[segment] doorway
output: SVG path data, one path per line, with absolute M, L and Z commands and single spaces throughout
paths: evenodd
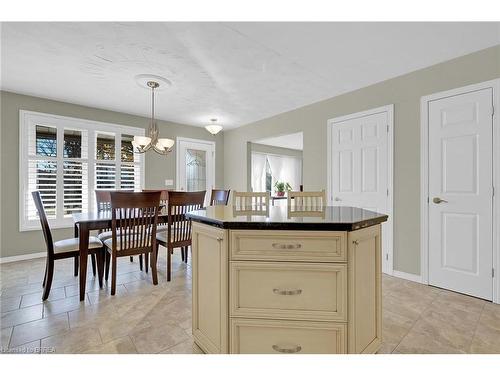
M 393 117 L 393 105 L 385 106 L 328 120 L 327 171 L 327 189 L 329 205 L 342 206 L 352 206 L 382 213 L 389 215 L 388 221 L 382 224 L 382 272 L 389 274 L 393 274 Z
M 199 191 L 206 190 L 209 198 L 211 190 L 214 188 L 215 180 L 215 142 L 186 138 L 177 138 L 177 190 L 186 191 Z
M 495 288 L 495 261 L 498 251 L 494 251 L 496 239 L 495 230 L 495 208 L 494 196 L 496 159 L 495 150 L 498 146 L 494 124 L 494 91 L 499 82 L 488 82 L 475 85 L 432 95 L 422 98 L 422 151 L 423 155 L 422 190 L 425 194 L 423 198 L 422 269 L 423 280 L 428 284 L 492 301 L 494 297 Z

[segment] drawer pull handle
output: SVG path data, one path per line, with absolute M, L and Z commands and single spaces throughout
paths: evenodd
M 287 244 L 277 243 L 273 243 L 272 246 L 273 248 L 280 249 L 299 249 L 303 246 L 300 244 Z
M 303 292 L 302 291 L 301 289 L 291 290 L 282 290 L 277 288 L 273 288 L 273 293 L 280 295 L 299 295 Z
M 299 345 L 297 345 L 293 348 L 281 348 L 280 346 L 276 345 L 272 345 L 273 350 L 277 351 L 275 352 L 291 354 L 300 352 L 302 349 L 303 348 Z
M 352 241 L 354 245 L 359 245 L 359 241 L 357 240 L 353 240 L 355 241 Z
M 219 242 L 223 241 L 223 238 L 219 237 L 217 237 L 217 241 Z

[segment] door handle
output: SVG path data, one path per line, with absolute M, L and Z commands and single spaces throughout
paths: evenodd
M 433 199 L 433 203 L 438 204 L 443 203 L 447 203 L 449 202 L 438 197 L 434 197 Z

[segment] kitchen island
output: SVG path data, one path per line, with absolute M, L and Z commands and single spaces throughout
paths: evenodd
M 187 214 L 193 220 L 192 235 L 193 313 L 192 329 L 195 342 L 207 353 L 340 353 L 374 353 L 379 349 L 381 342 L 381 223 L 387 220 L 387 215 L 352 207 L 324 207 L 321 211 L 291 212 L 287 206 L 271 207 L 264 213 L 239 212 L 230 206 L 214 206 Z

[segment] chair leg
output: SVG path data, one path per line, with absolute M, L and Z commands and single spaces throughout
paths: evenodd
M 42 301 L 46 301 L 49 296 L 52 282 L 53 278 L 54 266 L 54 260 L 50 259 L 51 260 L 47 259 L 46 272 L 44 290 L 42 297 Z
M 110 264 L 111 260 L 111 256 L 109 252 L 110 251 L 105 250 L 105 278 L 106 282 L 108 280 Z
M 42 283 L 42 287 L 45 287 L 47 276 L 47 266 L 48 268 L 47 264 L 48 260 L 47 259 L 46 266 L 44 274 L 44 278 Z
M 93 275 L 95 278 L 96 274 L 96 258 L 95 254 L 91 254 L 91 259 Z
M 184 256 L 185 260 L 184 258 L 185 263 L 188 263 L 188 258 L 189 248 L 187 245 L 185 248 L 185 258 Z
M 148 273 L 149 269 L 149 253 L 145 253 L 144 255 L 145 261 L 144 259 L 145 264 L 144 262 L 145 268 L 145 272 Z
M 159 251 L 159 247 L 160 245 L 157 241 L 156 247 L 156 251 L 155 262 L 157 263 Z
M 181 247 L 181 259 L 183 263 L 185 259 L 185 254 L 184 247 Z
M 133 256 L 130 256 L 130 262 L 133 262 Z
M 142 272 L 143 268 L 143 258 L 141 253 L 139 256 L 139 261 L 140 269 Z
M 114 256 L 112 256 L 112 266 L 111 264 L 112 270 L 112 278 L 111 291 L 111 295 L 115 295 L 116 289 L 116 278 L 117 258 Z
M 99 286 L 102 290 L 103 284 L 104 264 L 105 262 L 105 249 L 100 249 L 96 254 L 97 261 L 97 265 L 98 277 Z
M 171 279 L 171 253 L 170 249 L 167 249 L 167 281 L 170 281 Z
M 158 251 L 154 250 L 153 251 L 151 254 L 151 261 L 152 275 L 153 285 L 157 285 L 158 284 L 157 267 L 157 263 L 156 265 L 157 259 L 156 261 L 157 256 L 157 252 Z
M 74 259 L 74 276 L 76 277 L 78 276 L 79 266 L 79 256 L 75 256 Z

